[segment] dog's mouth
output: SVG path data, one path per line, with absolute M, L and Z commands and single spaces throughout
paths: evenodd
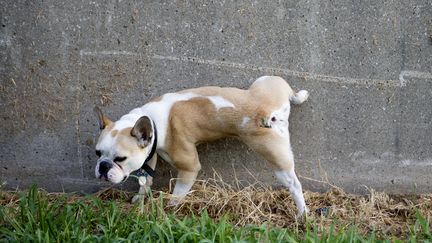
M 97 173 L 97 178 L 103 181 L 111 182 L 112 183 L 116 184 L 124 182 L 128 179 L 129 175 L 129 174 L 124 171 L 121 165 L 117 164 L 118 163 L 113 163 L 112 166 L 113 167 L 107 170 L 109 171 L 99 171 L 99 173 Z
M 108 178 L 107 174 L 103 174 L 102 176 L 102 173 L 99 177 L 99 179 L 107 181 L 109 181 Z
M 110 182 L 107 175 L 100 175 L 99 178 L 100 180 L 104 180 L 105 181 Z M 130 176 L 126 175 L 125 175 L 122 180 L 121 183 L 125 182 L 128 178 Z

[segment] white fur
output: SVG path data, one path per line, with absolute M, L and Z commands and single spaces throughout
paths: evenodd
M 115 123 L 113 130 L 121 130 L 129 127 L 133 127 L 138 119 L 144 115 L 149 116 L 153 120 L 156 125 L 158 134 L 158 147 L 164 147 L 164 141 L 165 141 L 168 124 L 168 118 L 173 104 L 179 101 L 188 100 L 195 97 L 198 97 L 199 95 L 192 93 L 169 93 L 162 96 L 162 99 L 158 102 L 151 102 L 139 108 L 135 108 L 127 114 L 123 116 L 117 121 Z M 105 138 L 97 147 L 105 148 L 110 147 L 116 142 L 112 139 Z
M 257 83 L 265 81 L 269 78 L 273 77 L 271 76 L 262 76 L 260 77 L 253 82 L 256 83 Z
M 190 190 L 193 185 L 193 182 L 189 183 L 185 183 L 181 181 L 177 181 L 174 188 L 173 193 L 172 192 L 173 198 L 169 201 L 169 205 L 177 205 L 187 194 Z
M 248 116 L 244 117 L 243 117 L 242 121 L 241 126 L 242 127 L 246 126 L 249 121 L 250 121 L 250 117 L 246 117 Z
M 170 162 L 171 160 L 167 154 L 163 152 L 165 147 L 165 143 L 168 127 L 168 120 L 171 108 L 176 102 L 188 100 L 195 97 L 206 97 L 212 102 L 217 110 L 228 107 L 233 108 L 235 107 L 232 103 L 220 96 L 202 96 L 192 93 L 169 93 L 162 96 L 162 99 L 158 102 L 151 102 L 139 108 L 135 108 L 127 114 L 121 117 L 114 125 L 113 130 L 121 130 L 129 127 L 133 127 L 139 118 L 145 115 L 150 117 L 157 125 L 158 153 L 162 154 L 163 158 Z M 128 157 L 127 163 L 123 163 L 121 168 L 114 163 L 113 168 L 108 171 L 108 180 L 114 183 L 118 183 L 122 181 L 125 176 L 129 176 L 130 172 L 137 170 L 142 162 L 150 152 L 151 146 L 147 146 L 146 149 L 133 158 Z M 100 177 L 99 170 L 99 163 L 105 159 L 111 160 L 117 155 L 116 142 L 116 137 L 106 136 L 97 144 L 96 149 L 108 153 L 105 154 L 99 159 L 95 169 L 95 173 L 96 177 Z
M 109 181 L 116 184 L 121 182 L 124 178 L 129 176 L 130 172 L 128 172 L 118 166 L 117 164 L 113 163 L 113 167 L 108 171 L 107 176 Z M 100 162 L 103 161 L 106 156 L 102 157 L 98 161 L 95 170 L 95 175 L 98 179 L 101 175 L 99 172 Z
M 289 137 L 288 126 L 289 125 L 288 120 L 290 112 L 290 104 L 288 103 L 284 105 L 279 109 L 271 113 L 271 114 L 267 123 L 271 126 L 271 130 L 272 129 L 281 136 L 284 137 Z M 275 121 L 272 121 L 273 118 L 275 118 Z
M 214 106 L 217 112 L 223 108 L 235 108 L 234 104 L 228 100 L 220 96 L 204 96 L 190 92 L 188 93 L 169 93 L 162 96 L 160 101 L 148 103 L 142 107 L 133 109 L 131 112 L 121 117 L 114 125 L 114 130 L 121 130 L 129 127 L 133 127 L 138 119 L 144 115 L 150 117 L 157 126 L 158 136 L 157 153 L 165 160 L 170 163 L 171 159 L 165 150 L 165 144 L 169 123 L 169 117 L 172 107 L 176 102 L 189 100 L 196 97 L 207 98 Z M 270 117 L 262 119 L 264 127 L 268 127 L 281 136 L 278 146 L 283 146 L 283 148 L 279 153 L 280 157 L 288 161 L 294 161 L 292 151 L 289 142 L 288 120 L 290 112 L 290 103 L 297 104 L 303 103 L 308 97 L 308 91 L 302 90 L 295 94 L 289 89 L 289 94 L 290 98 L 279 108 L 271 113 Z M 114 183 L 119 183 L 133 171 L 139 169 L 144 159 L 149 155 L 152 143 L 144 149 L 132 156 L 128 155 L 127 160 L 119 165 L 113 162 L 113 167 L 108 171 L 107 176 L 109 180 Z M 280 182 L 289 189 L 293 197 L 297 207 L 299 216 L 307 212 L 307 210 L 302 191 L 301 185 L 293 169 L 290 171 L 276 171 L 275 173 Z M 106 134 L 103 140 L 98 142 L 96 149 L 104 152 L 98 162 L 96 168 L 96 176 L 99 177 L 99 163 L 104 160 L 108 160 L 112 161 L 115 156 L 121 156 L 121 151 L 117 151 L 117 138 Z M 180 180 L 176 182 L 173 192 L 173 198 L 170 204 L 174 204 L 187 195 L 193 184 L 193 181 L 187 182 Z M 137 198 L 142 199 L 147 186 L 145 180 L 140 180 L 140 187 L 139 194 Z M 238 126 L 245 127 L 250 123 L 251 118 L 245 115 Z M 264 82 L 270 78 L 269 76 L 263 76 L 254 82 Z M 156 161 L 156 155 L 153 160 Z
M 107 176 L 109 181 L 115 184 L 120 183 L 126 177 L 124 176 L 128 176 L 128 174 L 126 175 L 123 170 L 114 163 L 113 168 L 112 168 L 108 171 Z
M 143 158 L 146 158 L 150 152 L 152 146 L 147 146 L 145 149 L 127 157 L 127 161 L 121 162 L 121 167 L 116 164 L 117 163 L 112 163 L 113 167 L 108 171 L 107 175 L 110 182 L 114 183 L 118 183 L 123 181 L 124 177 L 128 177 L 132 172 L 140 168 L 142 161 L 143 163 Z M 108 154 L 103 154 L 98 160 L 95 169 L 95 175 L 98 179 L 100 177 L 99 168 L 100 163 L 104 160 L 112 161 L 115 156 L 122 156 L 117 153 L 117 149 L 115 145 L 116 138 L 112 138 L 109 134 L 104 140 L 108 140 L 101 143 L 96 146 L 97 150 L 108 152 Z M 109 143 L 109 147 L 103 147 L 108 145 Z
M 120 120 L 116 122 L 114 129 L 120 130 L 127 127 L 132 127 L 135 123 L 141 116 L 146 115 L 150 117 L 154 122 L 157 126 L 158 136 L 158 149 L 165 149 L 165 144 L 166 136 L 168 125 L 168 118 L 172 107 L 176 102 L 188 100 L 197 97 L 205 97 L 209 99 L 214 105 L 217 110 L 228 107 L 232 108 L 236 107 L 232 103 L 222 97 L 218 96 L 201 96 L 197 94 L 193 93 L 169 93 L 162 96 L 162 99 L 158 102 L 152 102 L 148 103 L 140 108 L 136 108 L 126 115 L 122 116 Z
M 154 122 L 157 126 L 158 138 L 158 148 L 161 149 L 165 148 L 165 143 L 168 127 L 168 120 L 171 109 L 175 102 L 187 100 L 196 97 L 200 96 L 193 93 L 169 93 L 162 96 L 162 100 L 158 102 L 152 102 L 148 103 L 140 108 L 139 115 L 146 115 L 150 117 Z
M 172 194 L 177 197 L 181 197 L 179 198 L 186 196 L 186 195 L 189 191 L 191 188 L 193 184 L 193 182 L 191 183 L 185 183 L 181 181 L 177 181 L 176 183 Z
M 154 139 L 152 139 L 151 145 L 140 151 L 127 156 L 127 160 L 121 163 L 121 167 L 115 163 L 112 163 L 113 166 L 107 173 L 108 180 L 113 183 L 120 183 L 124 178 L 129 176 L 132 172 L 140 168 L 143 158 L 145 158 L 149 155 Z M 95 175 L 98 179 L 100 177 L 99 168 L 100 162 L 105 160 L 112 161 L 115 156 L 122 156 L 117 149 L 117 137 L 113 137 L 110 135 L 105 135 L 104 139 L 100 140 L 96 146 L 96 150 L 103 151 L 104 154 L 98 159 L 97 164 L 95 170 Z M 142 115 L 134 114 L 128 114 L 123 116 L 120 120 L 116 122 L 113 129 L 118 130 L 128 127 L 133 127 L 136 121 Z
M 307 100 L 309 95 L 308 92 L 309 91 L 303 90 L 300 91 L 295 94 L 295 95 L 290 98 L 290 99 L 293 104 L 300 104 Z
M 292 195 L 298 210 L 298 216 L 300 216 L 308 212 L 305 202 L 302 190 L 302 186 L 295 173 L 294 170 L 290 170 L 292 171 L 275 171 L 275 174 L 278 180 L 286 187 L 287 187 Z
M 96 178 L 100 178 L 101 174 L 100 175 L 99 170 L 100 160 L 98 160 L 95 168 L 95 174 Z
M 217 111 L 218 110 L 222 108 L 235 108 L 234 104 L 233 104 L 227 100 L 220 96 L 207 96 L 207 97 L 214 105 Z

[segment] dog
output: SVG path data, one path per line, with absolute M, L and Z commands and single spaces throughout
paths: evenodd
M 134 197 L 133 202 L 143 198 L 144 192 L 150 188 L 154 171 L 158 155 L 178 170 L 177 180 L 173 192 L 173 204 L 178 203 L 190 190 L 200 170 L 201 166 L 196 148 L 197 144 L 227 137 L 236 137 L 265 159 L 272 165 L 277 178 L 291 193 L 296 205 L 298 215 L 302 215 L 308 210 L 305 203 L 301 184 L 296 175 L 294 168 L 294 158 L 291 146 L 288 127 L 289 123 L 290 104 L 300 104 L 307 100 L 309 95 L 305 89 L 296 93 L 283 78 L 275 76 L 264 76 L 259 78 L 246 90 L 236 88 L 211 86 L 184 90 L 174 93 L 168 93 L 158 98 L 152 100 L 143 106 L 132 110 L 114 123 L 104 115 L 100 109 L 96 108 L 101 132 L 96 147 L 96 153 L 99 158 L 96 165 L 95 172 L 96 177 L 116 184 L 126 180 L 132 172 L 145 168 L 148 173 L 141 177 L 139 193 Z

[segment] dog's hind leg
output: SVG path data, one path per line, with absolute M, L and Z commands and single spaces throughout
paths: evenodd
M 297 217 L 299 217 L 308 212 L 305 202 L 300 181 L 298 179 L 294 170 L 293 168 L 292 170 L 286 171 L 280 170 L 282 171 L 275 171 L 276 176 L 281 183 L 286 187 L 288 188 L 294 200 L 297 207 L 298 212 Z
M 305 202 L 301 184 L 296 175 L 294 169 L 294 158 L 288 136 L 283 137 L 276 133 L 270 131 L 269 133 L 263 136 L 246 137 L 242 139 L 247 145 L 262 156 L 273 165 L 275 173 L 278 179 L 290 192 L 293 198 L 297 208 L 299 217 L 308 211 Z

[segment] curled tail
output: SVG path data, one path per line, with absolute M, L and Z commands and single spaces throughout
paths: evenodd
M 295 94 L 294 95 L 290 97 L 290 101 L 294 104 L 301 104 L 308 99 L 309 93 L 308 95 L 308 91 L 304 90 L 301 90 Z

